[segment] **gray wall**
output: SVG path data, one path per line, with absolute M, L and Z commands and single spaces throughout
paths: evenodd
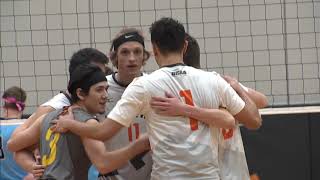
M 320 103 L 319 81 L 320 39 L 320 0 L 314 0 L 182 0 L 13 0 L 0 0 L 1 39 L 0 86 L 0 94 L 7 88 L 13 85 L 22 86 L 28 93 L 27 107 L 26 112 L 31 113 L 36 106 L 44 102 L 61 90 L 66 88 L 68 78 L 67 73 L 68 61 L 72 53 L 82 47 L 94 47 L 106 53 L 110 46 L 110 39 L 124 26 L 131 26 L 143 29 L 148 40 L 147 46 L 150 51 L 150 46 L 148 28 L 151 23 L 163 16 L 171 16 L 181 21 L 189 32 L 199 40 L 201 48 L 201 64 L 204 70 L 214 70 L 218 72 L 235 76 L 242 82 L 249 87 L 259 90 L 267 95 L 271 105 L 287 105 Z M 144 68 L 145 71 L 150 72 L 158 68 L 152 57 Z

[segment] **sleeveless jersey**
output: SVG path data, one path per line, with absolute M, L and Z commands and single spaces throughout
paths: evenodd
M 143 114 L 146 118 L 146 123 L 153 155 L 153 163 L 151 179 L 162 179 L 166 180 L 171 179 L 177 180 L 196 179 L 220 179 L 219 175 L 218 154 L 218 147 L 216 143 L 218 138 L 217 136 L 212 136 L 212 132 L 210 127 L 194 119 L 185 117 L 173 117 L 161 116 L 155 113 L 151 108 L 149 104 L 152 96 L 164 96 L 165 92 L 169 92 L 187 103 L 187 104 L 205 108 L 219 108 L 219 106 L 224 106 L 233 114 L 237 114 L 244 107 L 244 103 L 228 83 L 221 78 L 217 73 L 207 72 L 180 64 L 176 64 L 169 67 L 164 67 L 154 72 L 148 76 L 143 76 L 135 79 L 125 91 L 121 99 L 107 117 L 125 126 L 129 127 L 134 117 L 139 114 Z
M 7 147 L 7 143 L 11 136 L 14 130 L 24 122 L 24 120 L 19 120 L 14 119 L 10 120 L 0 120 L 0 179 L 3 180 L 12 180 L 23 179 L 27 174 L 15 161 L 13 157 L 13 154 L 9 151 Z
M 49 106 L 57 110 L 57 109 L 61 109 L 65 106 L 70 106 L 70 102 L 68 98 L 62 93 L 60 93 L 56 95 L 48 101 L 41 105 L 42 106 Z M 90 169 L 89 168 L 88 179 L 91 180 L 96 180 L 99 174 L 96 168 L 92 165 Z
M 53 133 L 50 129 L 52 120 L 57 118 L 57 117 L 63 110 L 57 110 L 50 113 L 43 119 L 41 131 L 40 146 L 40 151 L 43 165 L 47 165 L 42 179 L 74 180 L 83 180 L 87 179 L 88 175 L 88 171 L 91 163 L 87 155 L 83 145 L 80 137 L 70 132 L 59 134 L 61 133 Z M 95 117 L 80 109 L 74 109 L 73 112 L 75 119 L 82 122 L 85 122 L 90 119 L 94 119 Z
M 117 169 L 117 173 L 110 176 L 110 179 L 125 180 L 146 180 L 150 179 L 150 177 L 152 166 L 152 161 L 151 152 L 147 153 L 139 156 L 139 155 L 135 158 L 129 161 L 123 168 Z M 110 151 L 118 149 L 126 146 L 130 143 L 138 139 L 141 134 L 146 133 L 146 128 L 143 115 L 138 115 L 132 118 L 132 122 L 128 128 L 123 128 L 113 137 L 107 141 L 105 143 L 107 150 Z M 121 98 L 122 95 L 126 88 L 125 86 L 120 85 L 115 78 L 115 74 L 107 75 L 108 86 L 109 84 L 108 92 L 108 96 L 110 99 L 107 105 L 106 111 L 106 115 L 111 111 L 116 104 Z

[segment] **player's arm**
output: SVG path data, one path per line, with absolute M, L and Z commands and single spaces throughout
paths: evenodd
M 235 111 L 234 116 L 236 120 L 237 120 L 249 129 L 257 129 L 261 126 L 262 122 L 262 120 L 257 107 L 255 103 L 249 96 L 245 89 L 239 84 L 239 82 L 233 79 L 234 80 L 227 82 L 231 85 L 226 85 L 221 79 L 219 82 L 222 87 L 221 87 L 223 95 L 222 95 L 224 103 L 227 107 L 228 110 L 231 111 L 228 108 L 234 109 L 235 106 L 241 107 L 236 104 L 241 104 L 239 98 L 240 97 L 244 102 L 245 103 L 243 107 L 239 112 Z M 233 94 L 235 90 L 236 94 Z
M 225 109 L 224 108 L 218 109 L 210 109 L 197 107 L 186 104 L 182 102 L 176 97 L 169 93 L 167 92 L 165 93 L 166 97 L 152 97 L 150 104 L 153 109 L 156 113 L 160 115 L 171 116 L 181 116 L 190 117 L 198 120 L 206 124 L 211 125 L 222 128 L 233 128 L 235 125 L 235 120 L 233 116 Z
M 262 93 L 250 88 L 249 87 L 247 93 L 248 95 L 253 101 L 256 105 L 258 109 L 261 109 L 266 107 L 267 105 L 268 107 L 268 102 L 267 97 L 263 94 Z
M 15 137 L 15 136 L 29 127 L 40 117 L 44 114 L 46 114 L 55 110 L 55 109 L 50 106 L 41 106 L 37 108 L 36 112 L 35 112 L 21 125 L 14 130 L 14 132 L 13 132 L 11 137 Z
M 43 119 L 45 115 L 43 115 L 37 119 L 30 127 L 19 133 L 15 136 L 10 138 L 7 144 L 8 149 L 13 152 L 15 152 L 21 150 L 25 148 L 33 145 L 39 142 L 40 134 L 40 130 L 42 122 Z
M 30 172 L 32 171 L 32 167 L 35 162 L 33 154 L 30 150 L 25 149 L 20 151 L 14 152 L 14 159 L 18 165 L 24 169 L 25 171 Z
M 117 133 L 117 132 L 124 126 L 119 123 L 108 118 L 103 121 L 99 123 L 90 123 L 80 122 L 74 119 L 73 113 L 72 112 L 72 108 L 69 108 L 67 114 L 65 115 L 60 115 L 58 120 L 54 120 L 52 121 L 55 125 L 50 128 L 55 132 L 61 132 L 61 129 L 65 129 L 69 130 L 75 134 L 79 136 L 84 137 L 105 141 L 109 139 Z
M 37 110 L 20 126 L 13 132 L 12 137 L 13 137 L 18 133 L 26 129 L 34 123 L 38 118 L 44 114 L 46 114 L 53 111 L 57 109 L 61 109 L 64 106 L 70 105 L 70 103 L 68 99 L 64 94 L 60 93 L 59 93 L 51 99 L 37 108 Z
M 101 174 L 105 174 L 119 168 L 124 165 L 131 159 L 137 155 L 150 149 L 149 141 L 147 136 L 143 135 L 136 142 L 132 143 L 125 147 L 114 151 L 108 152 L 107 151 L 103 142 L 101 141 L 96 140 L 87 138 L 82 138 L 82 141 L 84 145 L 86 151 L 91 161 L 95 166 Z M 94 120 L 90 120 L 85 123 L 88 124 L 97 124 L 98 122 Z
M 26 171 L 33 174 L 35 178 L 36 177 L 41 177 L 44 171 L 44 167 L 45 168 L 40 162 L 41 159 L 40 154 L 36 155 L 31 151 L 35 149 L 34 148 L 38 147 L 38 143 L 35 147 L 30 147 L 30 148 L 15 152 L 13 157 L 17 164 L 21 167 Z
M 237 81 L 238 80 L 230 76 L 224 75 L 223 77 L 227 82 L 231 84 L 238 83 L 239 83 L 241 87 L 245 90 L 247 94 L 256 105 L 258 109 L 260 109 L 266 107 L 268 105 L 268 101 L 267 97 L 263 94 L 262 93 L 250 88 L 246 87 Z

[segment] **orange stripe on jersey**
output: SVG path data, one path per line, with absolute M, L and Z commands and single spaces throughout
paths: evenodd
M 186 104 L 193 106 L 194 106 L 192 95 L 190 90 L 181 90 L 183 91 L 179 91 L 181 92 L 179 93 L 181 97 L 184 97 L 185 99 Z M 196 119 L 189 117 L 191 130 L 194 131 L 198 129 L 198 121 Z

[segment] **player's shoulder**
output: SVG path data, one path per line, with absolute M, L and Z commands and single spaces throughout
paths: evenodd
M 60 93 L 56 95 L 52 98 L 40 106 L 50 106 L 54 108 L 55 109 L 59 109 L 63 107 L 63 106 L 67 106 L 71 104 L 70 103 L 68 98 L 64 93 Z
M 59 114 L 62 112 L 62 109 L 56 109 L 52 111 L 47 113 L 48 114 L 44 114 L 40 117 L 43 117 L 42 122 L 42 126 L 49 126 L 45 124 L 50 124 L 51 121 L 57 119 Z
M 91 114 L 84 110 L 85 109 L 79 108 L 75 108 L 74 110 L 73 108 L 73 113 L 76 120 L 83 122 L 85 122 L 91 119 L 93 119 L 98 120 L 96 115 Z
M 194 68 L 192 67 L 188 67 L 187 69 L 194 74 L 199 75 L 197 76 L 201 76 L 209 78 L 219 78 L 221 77 L 220 74 L 214 71 L 208 71 L 201 69 Z
M 118 88 L 118 84 L 116 82 L 114 78 L 115 74 L 116 73 L 112 73 L 112 74 L 106 76 L 107 82 L 109 86 L 109 88 L 114 88 L 112 87 Z
M 48 112 L 48 113 L 43 115 L 44 119 L 48 119 L 57 117 L 63 110 L 64 109 L 56 109 L 50 112 Z

